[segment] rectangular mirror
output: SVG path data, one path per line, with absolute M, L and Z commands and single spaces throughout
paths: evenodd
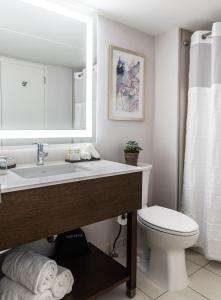
M 19 138 L 52 138 L 75 137 L 92 137 L 92 116 L 93 104 L 96 100 L 96 58 L 93 54 L 94 43 L 93 32 L 93 17 L 78 13 L 73 8 L 64 6 L 53 1 L 42 0 L 38 1 L 26 0 L 9 0 L 0 2 L 0 100 L 1 104 L 0 119 L 1 128 L 0 139 Z

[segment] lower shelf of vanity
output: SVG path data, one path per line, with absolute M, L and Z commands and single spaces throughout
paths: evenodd
M 129 279 L 129 276 L 126 268 L 104 253 L 92 244 L 89 244 L 89 246 L 91 253 L 83 256 L 72 259 L 67 259 L 63 258 L 59 260 L 57 259 L 58 264 L 67 268 L 71 270 L 75 280 L 72 292 L 64 297 L 63 300 L 84 300 L 95 299 L 115 287 L 125 282 Z

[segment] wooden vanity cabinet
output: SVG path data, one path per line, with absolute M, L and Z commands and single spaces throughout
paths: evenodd
M 91 255 L 68 261 L 64 259 L 58 263 L 60 263 L 70 268 L 74 274 L 75 282 L 72 293 L 66 296 L 64 300 L 73 300 L 96 299 L 98 296 L 123 282 L 127 282 L 128 297 L 134 297 L 136 288 L 136 257 L 137 235 L 137 210 L 141 208 L 142 202 L 142 172 L 111 176 L 60 184 L 5 193 L 2 194 L 2 201 L 0 205 L 0 250 L 3 250 L 34 241 L 90 224 L 107 219 L 112 218 L 128 212 L 127 237 L 127 267 L 125 268 L 109 257 L 94 246 L 90 245 L 91 251 Z

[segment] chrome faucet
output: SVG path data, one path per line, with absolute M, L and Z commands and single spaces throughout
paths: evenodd
M 33 144 L 37 145 L 37 155 L 36 164 L 39 165 L 44 165 L 44 158 L 49 155 L 48 154 L 48 153 L 44 151 L 44 144 L 40 143 L 35 143 Z

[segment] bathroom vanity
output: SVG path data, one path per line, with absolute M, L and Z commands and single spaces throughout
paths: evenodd
M 72 293 L 66 296 L 64 300 L 75 300 L 94 299 L 123 282 L 127 282 L 127 295 L 132 298 L 136 292 L 136 258 L 137 224 L 137 210 L 141 208 L 142 200 L 142 168 L 102 160 L 98 161 L 70 164 L 62 162 L 52 163 L 42 167 L 32 166 L 20 166 L 13 171 L 8 171 L 8 174 L 0 177 L 1 191 L 0 218 L 1 222 L 0 241 L 0 251 L 10 248 L 57 234 L 123 214 L 128 212 L 127 237 L 127 268 L 124 267 L 91 244 L 90 243 L 91 254 L 72 260 L 57 261 L 72 270 L 75 280 Z

